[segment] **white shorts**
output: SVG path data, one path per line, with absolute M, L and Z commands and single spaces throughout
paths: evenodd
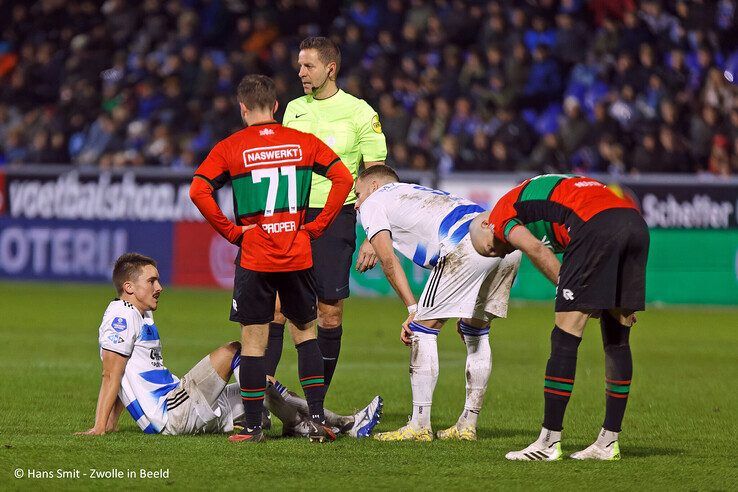
M 479 255 L 473 248 L 468 234 L 452 251 L 440 258 L 430 275 L 418 302 L 418 310 L 414 320 L 443 320 L 451 318 L 472 318 L 488 321 L 496 317 L 506 318 L 510 292 L 521 261 L 521 253 L 516 251 L 503 258 L 490 258 Z
M 181 385 L 166 395 L 167 415 L 167 422 L 161 434 L 178 435 L 204 433 L 215 433 L 230 432 L 233 428 L 233 420 L 243 413 L 240 391 L 238 384 L 227 385 L 218 374 L 211 364 L 209 354 L 196 364 L 181 380 Z

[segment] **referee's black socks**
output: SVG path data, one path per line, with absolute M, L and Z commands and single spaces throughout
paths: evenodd
M 339 356 L 341 346 L 342 328 L 342 324 L 335 328 L 329 329 L 318 326 L 318 332 L 317 339 L 323 359 L 325 382 L 325 391 L 327 391 L 335 371 Z
M 269 333 L 267 349 L 265 353 L 266 365 L 266 371 L 267 375 L 274 376 L 276 375 L 276 370 L 281 358 L 283 348 L 283 344 L 285 324 L 283 323 L 270 322 L 269 325 Z
M 602 314 L 600 321 L 605 355 L 606 396 L 606 410 L 603 428 L 613 432 L 620 432 L 629 394 L 633 370 L 631 349 L 629 343 L 630 327 L 622 325 L 605 310 Z
M 301 343 L 296 346 L 298 357 L 298 368 L 300 383 L 303 389 L 310 413 L 312 419 L 325 424 L 325 418 L 323 406 L 325 391 L 323 364 L 320 348 L 316 339 L 312 339 Z
M 543 428 L 554 431 L 562 431 L 564 415 L 573 387 L 576 369 L 578 347 L 582 339 L 568 333 L 555 326 L 551 333 L 551 354 L 547 364 L 544 385 L 544 392 L 545 406 Z

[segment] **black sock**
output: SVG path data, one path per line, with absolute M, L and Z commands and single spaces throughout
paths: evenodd
M 298 367 L 300 382 L 301 383 L 312 419 L 324 423 L 325 419 L 323 405 L 325 392 L 323 366 L 322 356 L 316 339 L 312 339 L 301 343 L 296 346 L 298 354 Z
M 578 347 L 582 339 L 568 333 L 555 326 L 551 333 L 551 354 L 547 364 L 544 386 L 545 409 L 543 427 L 553 431 L 561 431 L 563 427 L 563 421 L 565 410 L 573 389 L 576 367 Z
M 603 313 L 600 321 L 605 355 L 606 397 L 606 410 L 603 428 L 613 432 L 620 432 L 623 418 L 625 413 L 633 371 L 631 349 L 629 343 L 630 327 L 622 325 L 608 313 Z
M 265 357 L 246 356 L 242 355 L 241 358 L 239 371 L 242 402 L 244 407 L 245 422 L 247 427 L 253 429 L 261 427 L 261 420 L 266 384 Z
M 269 325 L 269 333 L 267 349 L 265 353 L 266 367 L 266 373 L 271 376 L 275 376 L 277 367 L 280 361 L 282 353 L 285 324 L 272 322 Z
M 317 339 L 323 359 L 325 384 L 326 393 L 333 377 L 339 356 L 341 344 L 342 330 L 342 325 L 333 329 L 329 329 L 318 327 Z

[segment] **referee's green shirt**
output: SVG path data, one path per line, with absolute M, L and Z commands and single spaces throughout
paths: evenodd
M 339 89 L 336 94 L 326 99 L 314 99 L 311 94 L 292 100 L 286 107 L 282 125 L 316 135 L 333 150 L 347 167 L 355 179 L 360 162 L 385 161 L 387 153 L 386 142 L 377 113 L 368 103 Z M 309 203 L 309 208 L 324 208 L 331 185 L 328 179 L 313 173 Z M 353 190 L 348 196 L 345 204 L 355 203 L 356 197 Z

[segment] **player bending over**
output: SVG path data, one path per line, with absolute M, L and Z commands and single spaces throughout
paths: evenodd
M 490 212 L 478 216 L 471 225 L 472 242 L 477 252 L 488 257 L 502 257 L 514 250 L 521 250 L 556 287 L 555 325 L 551 334 L 551 353 L 546 368 L 544 387 L 545 408 L 543 425 L 538 439 L 523 450 L 507 453 L 506 458 L 513 460 L 559 460 L 562 455 L 560 442 L 565 410 L 573 389 L 579 345 L 588 317 L 599 317 L 605 354 L 606 408 L 603 426 L 595 442 L 587 448 L 571 455 L 576 459 L 620 460 L 618 439 L 629 393 L 633 370 L 629 336 L 636 312 L 645 309 L 645 272 L 649 246 L 649 232 L 645 222 L 630 200 L 619 197 L 603 184 L 590 178 L 570 175 L 542 175 L 525 181 L 504 195 Z M 555 253 L 564 252 L 561 265 Z
M 364 169 L 356 183 L 357 207 L 361 222 L 391 285 L 408 308 L 409 316 L 402 325 L 401 340 L 411 347 L 410 370 L 413 404 L 412 417 L 407 425 L 395 431 L 376 434 L 375 438 L 385 441 L 432 441 L 430 413 L 433 393 L 439 373 L 437 345 L 437 335 L 448 318 L 459 318 L 457 326 L 467 348 L 466 373 L 466 398 L 463 411 L 454 427 L 437 432 L 440 439 L 476 440 L 476 426 L 491 370 L 491 355 L 488 332 L 490 319 L 506 316 L 510 289 L 519 266 L 521 254 L 511 255 L 504 259 L 485 259 L 475 253 L 468 235 L 469 224 L 483 209 L 474 203 L 443 192 L 400 182 L 395 172 L 387 166 L 381 165 Z M 433 269 L 417 303 L 393 247 L 421 267 Z M 363 272 L 370 266 L 359 259 L 356 268 Z
M 185 434 L 231 432 L 234 422 L 243 412 L 239 384 L 227 384 L 235 370 L 240 362 L 240 342 L 234 342 L 221 346 L 203 358 L 180 380 L 167 369 L 163 361 L 161 340 L 153 318 L 162 290 L 155 260 L 139 254 L 127 253 L 117 259 L 112 278 L 118 295 L 108 306 L 99 329 L 99 341 L 103 372 L 93 428 L 77 434 L 98 435 L 116 431 L 121 413 L 126 408 L 144 433 Z M 305 401 L 273 379 L 266 389 L 266 404 L 283 422 L 283 435 L 308 436 L 310 428 L 310 415 Z M 353 416 L 341 416 L 326 410 L 326 423 L 339 431 L 355 437 L 366 437 L 380 419 L 382 402 L 376 399 L 368 406 Z

